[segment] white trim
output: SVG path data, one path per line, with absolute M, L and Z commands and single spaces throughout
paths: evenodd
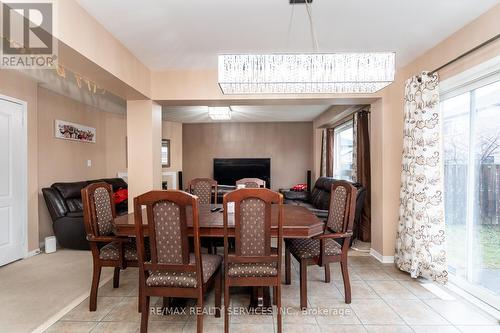
M 26 252 L 28 253 L 24 256 L 24 260 L 25 259 L 32 257 L 41 253 L 42 253 L 40 248 L 38 248 L 32 251 Z
M 500 80 L 500 56 L 498 56 L 482 63 L 440 82 L 440 98 L 442 101 L 447 99 L 478 88 Z
M 491 291 L 486 288 L 468 281 L 463 278 L 459 277 L 454 274 L 449 274 L 449 280 L 453 286 L 453 287 L 461 290 L 460 295 L 468 299 L 472 303 L 477 304 L 481 303 L 485 306 L 490 307 L 496 311 L 496 315 L 500 315 L 500 297 Z M 500 319 L 500 316 L 497 318 Z
M 500 320 L 500 311 L 491 305 L 482 300 L 469 292 L 460 286 L 456 284 L 451 275 L 450 276 L 450 283 L 446 284 L 446 287 L 453 292 L 457 294 L 489 314 L 494 317 L 498 320 Z
M 377 259 L 379 262 L 384 263 L 394 263 L 394 256 L 384 256 L 372 248 L 370 250 L 370 255 Z
M 47 330 L 51 326 L 68 313 L 87 298 L 89 297 L 90 290 L 81 295 L 75 299 L 62 309 L 32 331 L 32 333 L 41 333 Z M 100 282 L 99 287 L 100 288 L 112 279 L 113 275 L 112 274 L 107 278 Z
M 27 145 L 28 139 L 28 132 L 27 109 L 27 102 L 11 97 L 4 95 L 0 94 L 0 99 L 17 104 L 21 106 L 23 131 L 22 143 L 20 149 L 22 153 L 22 168 L 21 172 L 23 176 L 21 180 L 21 187 L 25 190 L 23 190 L 21 195 L 24 209 L 22 209 L 22 219 L 24 222 L 22 224 L 22 237 L 24 250 L 23 257 L 24 258 L 29 255 L 28 244 L 28 176 L 28 149 Z

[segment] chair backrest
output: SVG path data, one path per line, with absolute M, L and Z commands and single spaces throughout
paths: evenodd
M 337 232 L 339 233 L 352 232 L 355 215 L 357 189 L 353 185 L 346 181 L 337 181 L 332 184 L 331 191 L 329 214 L 328 217 L 325 232 Z
M 189 192 L 194 195 L 198 196 L 200 204 L 211 204 L 212 192 L 214 196 L 214 203 L 217 203 L 217 183 L 215 180 L 208 178 L 195 178 L 190 181 L 188 187 Z
M 241 184 L 245 185 L 245 188 L 265 188 L 266 184 L 266 182 L 265 181 L 258 178 L 244 178 L 237 181 L 236 180 L 236 185 L 240 185 Z
M 245 189 L 247 188 L 233 191 L 226 194 L 223 199 L 224 209 L 224 233 L 225 253 L 226 261 L 249 262 L 268 262 L 271 255 L 272 204 L 276 204 L 278 209 L 278 254 L 274 261 L 279 262 L 281 250 L 283 221 L 283 199 L 282 195 L 267 189 Z M 228 244 L 229 227 L 228 220 L 228 202 L 234 202 L 234 221 L 235 243 L 235 253 L 229 259 Z
M 185 192 L 176 190 L 167 190 L 165 191 L 151 191 L 134 198 L 134 210 L 135 226 L 139 265 L 142 275 L 152 270 L 163 271 L 188 272 L 197 272 L 198 286 L 202 285 L 202 274 L 199 232 L 198 197 Z M 190 259 L 188 233 L 188 220 L 191 220 L 194 233 L 195 257 L 195 264 L 190 264 Z M 149 241 L 149 250 L 145 246 L 144 237 L 146 225 L 148 229 Z M 145 253 L 151 253 L 151 262 L 145 262 L 150 259 L 145 257 Z M 143 220 L 144 214 L 143 210 L 144 206 L 147 219 Z
M 113 221 L 116 215 L 115 211 L 115 207 L 113 199 L 113 191 L 111 185 L 103 182 L 89 184 L 81 190 L 84 218 L 84 223 L 87 234 L 91 235 L 95 237 L 112 235 L 113 231 Z

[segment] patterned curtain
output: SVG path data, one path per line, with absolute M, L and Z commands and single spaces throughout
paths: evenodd
M 404 103 L 404 140 L 401 181 L 399 222 L 397 235 L 395 260 L 396 264 L 401 270 L 409 272 L 414 279 L 420 276 L 443 283 L 447 282 L 448 276 L 446 260 L 443 191 L 443 163 L 441 154 L 441 118 L 439 108 L 438 76 L 429 76 L 425 72 L 420 76 L 413 77 L 406 81 Z

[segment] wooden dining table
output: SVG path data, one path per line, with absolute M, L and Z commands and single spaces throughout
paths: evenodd
M 283 238 L 308 238 L 316 236 L 323 232 L 324 224 L 320 219 L 309 210 L 302 206 L 286 204 L 284 208 L 283 233 Z M 222 205 L 218 204 L 205 205 L 199 205 L 199 227 L 200 237 L 224 237 L 224 231 Z M 135 228 L 134 213 L 129 214 L 116 217 L 114 220 L 115 235 L 135 237 Z M 277 236 L 278 205 L 273 205 L 271 211 L 273 236 Z M 229 236 L 234 237 L 234 214 L 228 213 Z M 193 236 L 192 223 L 189 206 L 186 210 L 188 225 L 188 235 Z M 143 209 L 143 223 L 145 223 L 145 236 L 148 233 L 146 212 Z M 215 208 L 220 208 L 216 211 L 211 210 Z

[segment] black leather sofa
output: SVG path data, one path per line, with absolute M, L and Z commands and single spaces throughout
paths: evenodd
M 300 192 L 280 190 L 284 196 L 284 200 L 286 204 L 293 204 L 303 206 L 309 209 L 321 219 L 326 220 L 328 216 L 328 211 L 330 203 L 331 189 L 332 184 L 339 180 L 332 177 L 321 177 L 317 179 L 311 192 L 307 191 Z M 354 227 L 355 235 L 358 226 L 366 195 L 366 190 L 360 183 L 350 183 L 358 189 L 357 193 L 355 215 Z
M 52 219 L 54 233 L 60 246 L 64 248 L 84 250 L 90 249 L 86 238 L 86 234 L 83 222 L 83 208 L 80 190 L 89 184 L 99 182 L 105 182 L 113 186 L 113 191 L 120 189 L 128 189 L 127 183 L 122 178 L 111 178 L 109 179 L 100 179 L 87 181 L 62 183 L 62 182 L 52 184 L 50 188 L 43 188 L 42 191 L 47 207 Z M 115 206 L 117 215 L 127 214 L 128 210 L 128 204 L 127 200 Z

